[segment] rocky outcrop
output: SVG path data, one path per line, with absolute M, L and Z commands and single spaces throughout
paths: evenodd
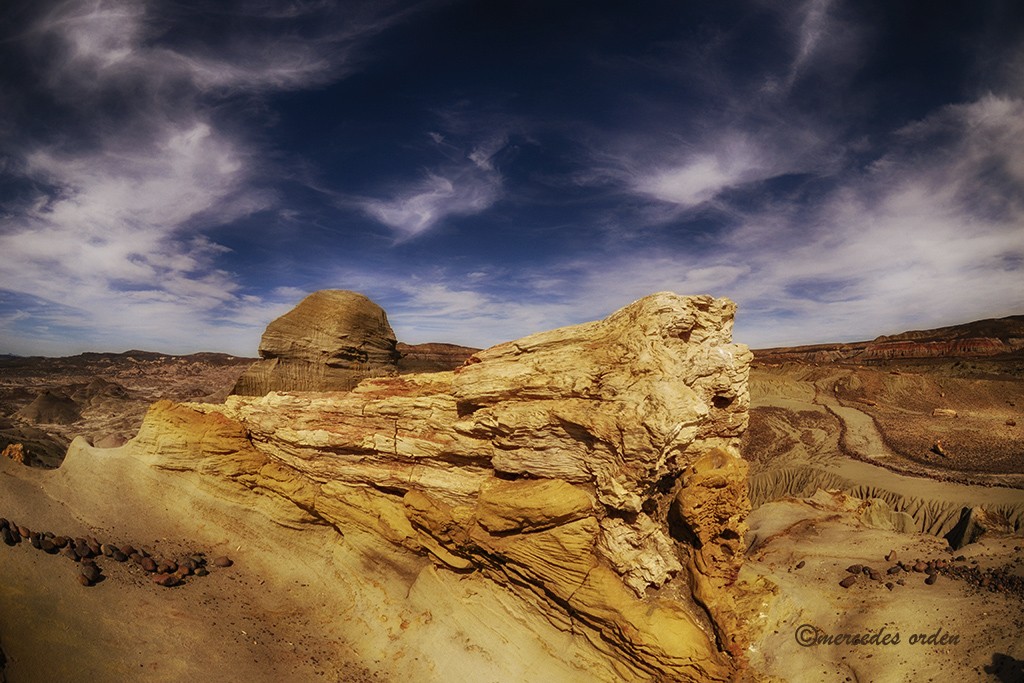
M 70 424 L 80 420 L 82 407 L 74 400 L 60 391 L 43 390 L 32 403 L 17 411 L 16 415 L 34 423 L 53 424 Z
M 0 453 L 0 457 L 4 457 L 12 460 L 26 466 L 33 466 L 33 460 L 30 452 L 26 451 L 22 443 L 10 443 Z
M 365 377 L 396 374 L 398 358 L 395 336 L 383 309 L 361 294 L 343 290 L 322 290 L 309 295 L 292 310 L 269 324 L 262 337 L 259 349 L 260 359 L 240 377 L 233 390 L 233 394 L 258 396 L 273 391 L 326 391 L 349 390 Z
M 206 485 L 253 491 L 252 504 L 284 525 L 329 524 L 347 538 L 374 537 L 472 581 L 494 582 L 522 598 L 523 609 L 538 610 L 557 627 L 582 636 L 606 656 L 622 680 L 728 680 L 740 668 L 747 641 L 735 615 L 735 581 L 743 555 L 747 500 L 745 463 L 738 455 L 739 438 L 747 424 L 749 350 L 730 341 L 734 306 L 729 300 L 660 293 L 636 302 L 603 320 L 538 334 L 478 352 L 456 371 L 366 379 L 348 393 L 272 393 L 259 397 L 232 396 L 224 405 L 155 403 L 136 438 L 125 447 L 157 468 L 201 472 Z

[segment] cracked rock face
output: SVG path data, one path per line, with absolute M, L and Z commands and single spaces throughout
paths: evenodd
M 273 393 L 258 397 L 232 396 L 224 405 L 155 403 L 130 449 L 159 468 L 203 472 L 212 484 L 240 490 L 285 525 L 330 524 L 343 535 L 360 531 L 470 580 L 496 582 L 522 598 L 523 610 L 539 611 L 551 622 L 586 639 L 609 659 L 622 679 L 727 680 L 737 672 L 746 644 L 735 615 L 735 578 L 740 566 L 748 505 L 745 463 L 739 458 L 739 439 L 747 424 L 749 350 L 730 341 L 734 304 L 725 299 L 658 292 L 598 321 L 542 333 L 477 352 L 456 371 L 366 379 L 347 393 Z
M 263 395 L 271 391 L 329 391 L 350 389 L 365 377 L 396 374 L 399 356 L 396 338 L 383 309 L 362 294 L 344 290 L 322 290 L 307 296 L 295 308 L 269 324 L 261 339 L 259 354 L 261 358 L 240 377 L 232 393 L 240 395 Z

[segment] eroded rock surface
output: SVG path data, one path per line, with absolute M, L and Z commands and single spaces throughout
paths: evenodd
M 348 393 L 273 393 L 258 397 L 233 396 L 223 405 L 158 403 L 152 407 L 137 437 L 125 447 L 160 469 L 198 471 L 208 485 L 253 491 L 253 504 L 284 525 L 329 524 L 345 536 L 369 533 L 469 580 L 494 582 L 521 597 L 524 609 L 538 611 L 559 628 L 582 636 L 607 657 L 620 679 L 727 680 L 739 670 L 746 641 L 735 615 L 735 579 L 740 567 L 747 512 L 746 465 L 738 453 L 739 438 L 747 424 L 749 350 L 730 341 L 734 306 L 729 300 L 660 293 L 642 299 L 603 320 L 542 333 L 480 351 L 456 371 L 366 379 Z
M 364 377 L 396 374 L 399 354 L 396 348 L 397 341 L 383 309 L 363 295 L 346 290 L 322 290 L 309 295 L 292 310 L 269 324 L 262 337 L 258 353 L 261 358 L 240 377 L 232 393 L 242 395 L 262 395 L 272 391 L 327 391 L 352 389 Z

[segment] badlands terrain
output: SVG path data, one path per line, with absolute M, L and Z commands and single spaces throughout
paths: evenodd
M 358 294 L 323 291 L 269 325 L 257 360 L 206 354 L 184 357 L 138 352 L 57 358 L 0 358 L 0 449 L 0 585 L 0 677 L 10 681 L 129 680 L 550 681 L 689 680 L 804 681 L 1024 681 L 1024 410 L 1024 318 L 1016 317 L 844 344 L 750 352 L 731 340 L 733 306 L 728 300 L 657 293 L 594 323 L 542 333 L 483 351 L 439 343 L 412 347 L 396 343 L 383 311 Z

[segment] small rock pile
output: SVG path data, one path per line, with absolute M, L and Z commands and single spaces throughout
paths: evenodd
M 928 585 L 935 584 L 939 575 L 965 582 L 980 589 L 992 592 L 1013 594 L 1024 599 L 1024 577 L 1011 572 L 1011 565 L 983 570 L 971 564 L 964 564 L 968 561 L 962 554 L 952 559 L 916 559 L 912 562 L 896 561 L 896 555 L 894 550 L 885 557 L 886 561 L 894 563 L 884 573 L 868 565 L 855 564 L 846 568 L 847 575 L 838 582 L 844 588 L 849 588 L 858 583 L 859 577 L 867 577 L 867 580 L 876 584 L 883 584 L 890 592 L 898 585 L 905 585 L 907 580 L 915 574 L 925 574 L 924 583 Z M 970 561 L 976 564 L 976 560 Z
M 208 576 L 210 566 L 224 568 L 232 566 L 233 561 L 224 555 L 208 562 L 205 552 L 197 552 L 178 559 L 155 557 L 145 549 L 128 543 L 121 545 L 101 542 L 92 536 L 74 538 L 47 532 L 35 531 L 4 518 L 0 518 L 0 539 L 5 544 L 12 547 L 26 541 L 33 547 L 51 555 L 60 555 L 76 563 L 79 570 L 74 579 L 83 586 L 92 586 L 106 579 L 98 562 L 105 557 L 119 563 L 132 562 L 148 575 L 155 584 L 165 587 L 173 587 L 184 583 L 192 577 Z

